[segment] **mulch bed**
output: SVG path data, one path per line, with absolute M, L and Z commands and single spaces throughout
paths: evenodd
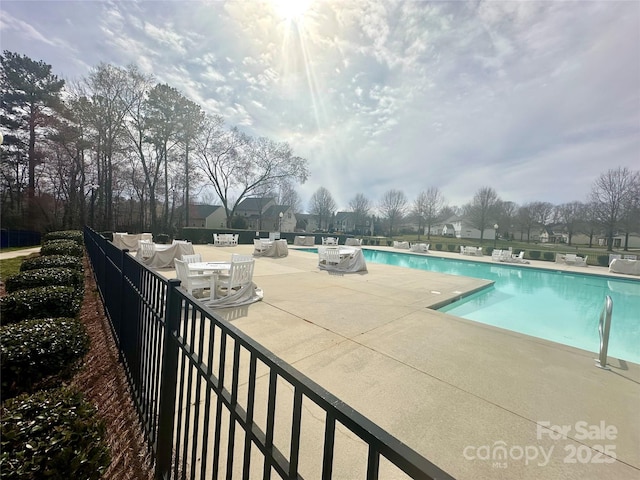
M 153 479 L 153 472 L 149 453 L 131 397 L 123 366 L 118 360 L 118 353 L 90 266 L 85 256 L 85 294 L 79 317 L 86 328 L 91 339 L 90 351 L 85 358 L 84 367 L 74 376 L 71 383 L 84 393 L 88 401 L 95 405 L 106 424 L 107 439 L 111 452 L 112 461 L 102 478 L 112 480 Z

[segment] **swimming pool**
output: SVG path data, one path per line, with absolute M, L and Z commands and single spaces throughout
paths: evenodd
M 363 249 L 365 260 L 372 262 L 491 280 L 496 283 L 492 286 L 439 309 L 444 312 L 460 317 L 594 352 L 596 357 L 599 350 L 598 323 L 606 295 L 612 296 L 613 310 L 608 355 L 640 364 L 640 281 L 602 276 L 481 262 Z

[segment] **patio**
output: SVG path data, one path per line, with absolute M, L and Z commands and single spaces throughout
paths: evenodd
M 456 478 L 637 478 L 640 473 L 640 422 L 636 405 L 640 396 L 640 366 L 610 358 L 611 372 L 594 367 L 595 354 L 439 313 L 429 308 L 486 285 L 482 280 L 368 263 L 368 274 L 331 275 L 317 268 L 317 255 L 290 249 L 287 258 L 257 258 L 253 280 L 264 292 L 264 300 L 241 309 L 219 310 L 221 315 L 289 363 Z M 206 262 L 227 260 L 232 253 L 250 254 L 254 246 L 242 245 L 221 249 L 203 245 L 193 245 Z M 313 452 L 300 460 L 309 470 L 308 478 L 315 478 Z M 589 447 L 600 445 L 617 457 L 617 462 Z M 352 478 L 355 472 L 336 470 L 334 478 Z M 589 267 L 589 273 L 609 274 L 606 268 Z M 176 277 L 174 270 L 159 270 L 168 278 Z M 584 427 L 593 431 L 589 439 L 582 435 Z M 459 254 L 436 253 L 440 256 L 459 258 Z M 546 267 L 543 261 L 531 266 Z M 396 478 L 392 472 L 382 478 Z M 492 261 L 488 257 L 473 260 Z

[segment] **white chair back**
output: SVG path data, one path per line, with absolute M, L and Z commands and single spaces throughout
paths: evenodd
M 223 296 L 227 296 L 233 293 L 236 289 L 240 289 L 251 284 L 252 280 L 255 262 L 255 259 L 252 258 L 248 260 L 232 261 L 228 277 L 219 279 L 217 286 L 218 292 Z
M 155 252 L 155 244 L 147 241 L 139 241 L 139 248 L 141 252 L 141 257 L 144 259 L 150 258 Z
M 324 252 L 324 256 L 326 263 L 327 264 L 331 264 L 336 265 L 340 263 L 340 253 L 339 248 L 335 247 L 327 247 Z
M 231 260 L 233 264 L 233 262 L 248 261 L 253 260 L 253 257 L 250 255 L 246 255 L 238 254 L 234 253 L 233 255 L 232 253 L 232 258 Z
M 202 262 L 201 254 L 200 253 L 197 253 L 193 254 L 183 254 L 181 258 L 183 262 L 190 263 Z

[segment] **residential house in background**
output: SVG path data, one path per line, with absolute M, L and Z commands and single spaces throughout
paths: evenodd
M 628 241 L 628 248 L 636 249 L 640 248 L 640 234 L 634 233 L 630 233 Z M 624 233 L 620 234 L 613 235 L 613 248 L 619 249 L 624 248 L 625 244 L 625 234 Z M 607 237 L 602 235 L 598 235 L 597 240 L 597 245 L 605 247 L 607 246 Z
M 540 243 L 568 243 L 568 234 L 564 231 L 564 227 L 561 225 L 555 225 L 553 226 L 548 226 L 543 228 L 538 236 Z
M 453 216 L 440 223 L 435 224 L 431 226 L 431 235 L 436 235 L 447 236 L 464 239 L 480 239 L 481 235 L 480 230 L 471 225 L 463 216 Z M 491 227 L 484 230 L 483 238 L 486 240 L 494 240 L 496 233 L 492 225 Z M 425 236 L 429 233 L 425 228 Z
M 189 204 L 189 215 L 187 227 L 219 228 L 219 222 L 226 224 L 226 215 L 223 207 L 218 205 L 196 204 Z M 180 207 L 176 210 L 176 214 L 181 221 L 181 222 L 185 222 L 184 207 Z
M 312 214 L 297 213 L 295 216 L 297 221 L 296 220 L 295 231 L 300 232 L 306 232 L 310 233 L 319 230 L 319 224 L 317 216 Z
M 296 226 L 296 216 L 290 207 L 285 205 L 276 205 L 274 198 L 257 197 L 245 198 L 237 207 L 235 214 L 246 219 L 248 230 L 265 231 L 278 231 L 287 232 L 294 231 Z
M 354 212 L 343 212 L 336 212 L 333 223 L 335 230 L 345 233 L 352 233 L 356 230 L 356 226 L 357 216 Z

